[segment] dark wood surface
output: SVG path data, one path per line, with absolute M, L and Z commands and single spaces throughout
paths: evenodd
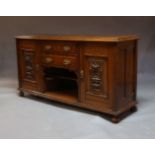
M 137 36 L 117 36 L 113 37 L 93 36 L 68 36 L 70 35 L 62 36 L 54 36 L 39 35 L 35 36 L 17 36 L 16 39 L 17 47 L 18 65 L 19 85 L 20 95 L 24 97 L 24 92 L 39 96 L 56 101 L 71 105 L 100 112 L 110 114 L 112 122 L 119 122 L 119 117 L 121 114 L 131 110 L 136 106 L 136 96 L 137 74 Z
M 136 40 L 139 38 L 135 35 L 130 35 L 114 36 L 103 36 L 87 35 L 62 35 L 64 36 L 58 35 L 23 35 L 21 36 L 17 36 L 14 38 L 19 39 L 26 39 L 35 40 L 33 39 L 38 40 L 56 40 L 63 41 L 61 40 L 66 41 L 83 41 L 90 42 L 88 41 L 92 42 L 90 41 L 97 42 L 118 42 L 125 41 Z

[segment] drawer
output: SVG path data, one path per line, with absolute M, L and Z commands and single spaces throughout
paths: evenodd
M 42 52 L 46 54 L 51 54 L 66 55 L 77 55 L 78 52 L 77 43 L 73 42 L 67 42 L 63 41 L 57 42 L 46 41 L 42 43 Z
M 19 40 L 18 43 L 18 47 L 21 48 L 33 48 L 37 46 L 37 42 L 32 40 Z
M 76 70 L 78 66 L 78 62 L 76 57 L 72 56 L 69 56 L 65 57 L 67 56 L 49 55 L 47 56 L 43 56 L 42 63 L 44 66 L 50 67 L 54 66 L 52 67 L 57 67 L 66 68 L 72 70 Z

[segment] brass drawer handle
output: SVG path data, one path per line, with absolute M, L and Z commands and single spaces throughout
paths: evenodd
M 70 51 L 71 47 L 69 46 L 64 46 L 63 48 L 65 52 L 66 52 Z
M 80 70 L 80 78 L 83 79 L 84 77 L 84 70 Z
M 64 65 L 68 65 L 71 64 L 71 61 L 67 59 L 64 59 L 63 63 Z
M 45 58 L 45 63 L 48 63 L 46 64 L 51 63 L 53 62 L 53 59 L 49 57 Z
M 52 46 L 50 45 L 46 45 L 44 48 L 44 50 L 48 50 L 52 49 Z

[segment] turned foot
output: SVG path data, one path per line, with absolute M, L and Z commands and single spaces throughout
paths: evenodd
M 120 118 L 117 116 L 112 116 L 111 121 L 114 123 L 119 123 L 120 122 Z
M 131 108 L 130 111 L 132 112 L 136 112 L 137 111 L 137 107 L 135 106 Z
M 19 96 L 24 97 L 24 92 L 23 91 L 19 91 Z

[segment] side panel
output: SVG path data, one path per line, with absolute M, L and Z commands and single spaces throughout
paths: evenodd
M 116 106 L 117 111 L 120 111 L 128 108 L 134 106 L 132 105 L 136 104 L 136 96 L 137 78 L 137 42 L 135 41 L 131 41 L 129 42 L 119 43 L 118 47 L 117 64 L 117 73 L 118 71 L 117 78 L 117 108 Z

